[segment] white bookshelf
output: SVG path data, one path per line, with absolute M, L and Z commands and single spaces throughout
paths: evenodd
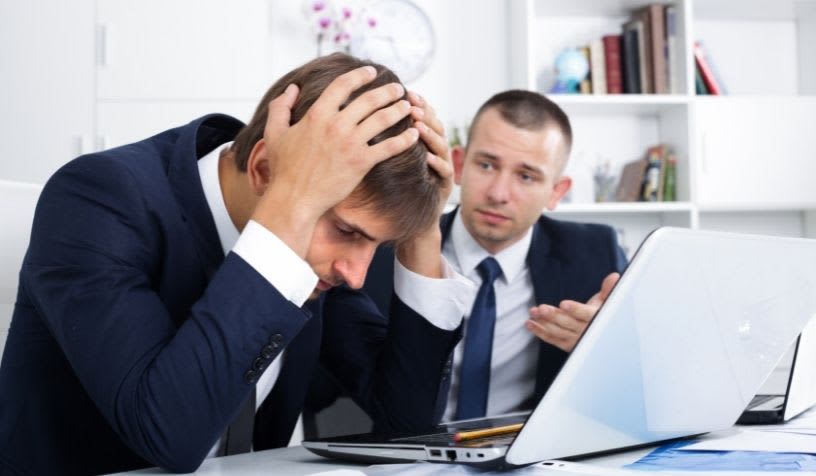
M 553 82 L 555 57 L 565 48 L 583 46 L 607 34 L 620 34 L 621 27 L 634 10 L 654 2 L 677 6 L 678 41 L 683 47 L 680 89 L 667 94 L 547 95 L 564 108 L 572 120 L 574 136 L 573 151 L 567 171 L 575 183 L 570 202 L 560 204 L 554 215 L 568 220 L 605 222 L 618 228 L 630 252 L 656 226 L 668 225 L 794 236 L 816 236 L 816 137 L 816 0 L 512 0 L 509 6 L 511 69 L 512 86 L 547 93 Z M 594 203 L 592 176 L 594 167 L 607 161 L 613 174 L 619 176 L 623 165 L 643 155 L 648 147 L 662 142 L 677 155 L 677 203 Z M 728 91 L 724 96 L 695 96 L 694 91 L 694 61 L 691 50 L 694 40 L 702 40 Z

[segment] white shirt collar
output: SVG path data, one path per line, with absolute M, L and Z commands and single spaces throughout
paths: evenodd
M 526 259 L 532 239 L 532 226 L 528 229 L 526 233 L 520 240 L 496 254 L 492 255 L 475 240 L 466 228 L 461 217 L 461 207 L 456 213 L 450 233 L 450 238 L 453 244 L 456 257 L 461 273 L 466 276 L 471 275 L 482 260 L 489 256 L 493 256 L 498 261 L 502 270 L 502 279 L 507 283 L 511 282 L 526 268 Z
M 233 248 L 239 237 L 240 233 L 231 220 L 225 204 L 219 178 L 219 161 L 221 151 L 231 146 L 232 141 L 216 148 L 198 161 L 199 174 L 206 199 L 214 220 L 221 245 L 225 256 Z

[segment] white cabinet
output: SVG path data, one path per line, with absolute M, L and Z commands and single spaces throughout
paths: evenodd
M 231 101 L 211 102 L 207 101 L 185 102 L 164 101 L 160 102 L 134 102 L 100 103 L 98 107 L 98 145 L 100 149 L 105 149 L 131 143 L 151 136 L 159 132 L 186 124 L 197 118 L 209 113 L 222 113 L 230 115 L 245 123 L 249 121 L 257 105 L 257 101 Z
M 97 29 L 99 37 L 100 63 L 97 71 L 98 97 L 102 100 L 255 99 L 260 98 L 272 82 L 271 32 L 269 25 L 272 13 L 267 0 L 241 0 L 240 7 L 228 0 L 181 1 L 144 0 L 137 2 L 122 0 L 102 0 L 97 2 Z
M 2 165 L 2 179 L 27 182 L 42 183 L 62 164 L 81 153 L 91 151 L 93 146 L 94 110 L 94 2 L 90 0 L 39 0 L 35 2 L 21 1 L 0 1 L 0 56 L 4 73 L 0 74 L 0 158 Z
M 702 98 L 693 104 L 699 146 L 697 166 L 697 203 L 702 210 L 747 208 L 762 209 L 816 209 L 816 101 L 815 97 L 754 97 Z
M 678 43 L 682 45 L 680 90 L 664 95 L 547 95 L 564 108 L 573 122 L 574 146 L 567 173 L 573 177 L 575 188 L 571 203 L 561 204 L 554 214 L 566 219 L 607 222 L 620 230 L 631 252 L 648 231 L 660 224 L 816 237 L 813 215 L 816 205 L 816 137 L 816 95 L 816 65 L 816 0 L 512 0 L 509 5 L 511 73 L 513 86 L 546 92 L 553 85 L 555 56 L 565 48 L 586 45 L 606 34 L 620 34 L 622 25 L 635 10 L 654 2 L 675 6 L 678 20 Z M 622 165 L 643 155 L 647 148 L 658 143 L 668 144 L 677 156 L 677 203 L 593 203 L 592 171 L 600 164 L 609 163 L 614 174 L 619 174 Z M 694 40 L 702 40 L 727 88 L 728 96 L 697 96 L 694 92 L 694 61 L 691 53 Z

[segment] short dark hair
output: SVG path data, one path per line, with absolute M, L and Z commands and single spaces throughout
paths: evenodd
M 515 127 L 527 130 L 537 131 L 554 124 L 558 127 L 564 136 L 568 152 L 572 144 L 572 131 L 569 119 L 565 112 L 555 103 L 541 94 L 525 90 L 508 90 L 494 95 L 480 107 L 475 115 L 468 133 L 468 144 L 471 139 L 480 117 L 486 110 L 495 108 L 501 115 L 503 119 Z
M 426 159 L 428 149 L 424 141 L 418 140 L 409 149 L 374 166 L 350 196 L 356 206 L 372 206 L 377 213 L 389 219 L 400 235 L 397 239 L 405 239 L 430 226 L 437 220 L 440 198 L 441 178 L 428 167 Z M 399 82 L 399 78 L 386 67 L 369 61 L 364 61 L 342 53 L 335 53 L 330 55 L 317 58 L 293 70 L 282 77 L 269 89 L 261 100 L 251 120 L 237 135 L 232 147 L 235 157 L 235 164 L 240 171 L 245 172 L 250 152 L 256 143 L 262 139 L 270 101 L 283 93 L 288 84 L 297 84 L 300 90 L 298 98 L 292 110 L 291 124 L 298 122 L 331 82 L 340 75 L 366 65 L 373 66 L 377 72 L 376 79 L 353 92 L 346 105 L 361 94 L 367 91 L 389 83 Z M 406 117 L 368 142 L 372 145 L 400 134 L 412 126 L 412 118 Z

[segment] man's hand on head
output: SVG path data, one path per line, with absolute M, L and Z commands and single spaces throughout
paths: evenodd
M 540 339 L 566 352 L 572 352 L 578 340 L 610 293 L 620 276 L 618 273 L 612 273 L 604 279 L 600 291 L 594 295 L 585 303 L 568 300 L 562 301 L 558 307 L 543 304 L 530 309 L 530 319 L 525 324 L 527 328 Z
M 411 117 L 415 120 L 414 125 L 418 130 L 421 138 L 428 147 L 429 151 L 427 158 L 428 166 L 442 178 L 438 215 L 442 214 L 445 205 L 453 187 L 453 167 L 448 144 L 441 121 L 439 121 L 434 110 L 421 96 L 412 91 L 407 93 L 411 106 Z M 412 239 L 399 245 L 396 251 L 397 256 L 402 265 L 414 272 L 428 277 L 437 278 L 442 278 L 441 249 L 441 233 L 436 219 L 429 228 Z
M 407 149 L 420 137 L 416 128 L 410 128 L 400 134 L 370 146 L 367 142 L 411 113 L 411 103 L 400 99 L 404 94 L 404 88 L 395 82 L 363 93 L 344 108 L 340 109 L 354 91 L 372 81 L 377 76 L 374 67 L 366 66 L 338 76 L 319 97 L 301 120 L 289 127 L 291 111 L 297 97 L 297 87 L 290 86 L 283 95 L 270 102 L 269 112 L 262 146 L 268 160 L 270 182 L 252 217 L 274 233 L 301 256 L 305 256 L 317 220 L 328 210 L 350 195 L 370 169 L 378 163 Z

